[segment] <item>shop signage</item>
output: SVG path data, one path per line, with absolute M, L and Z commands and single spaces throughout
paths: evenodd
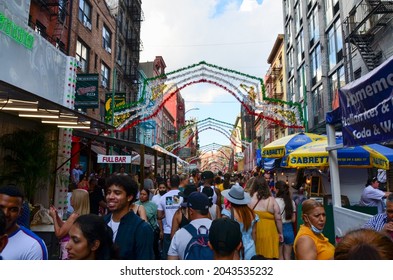
M 131 156 L 118 156 L 102 155 L 98 155 L 97 158 L 97 163 L 120 163 L 122 164 L 127 163 L 131 163 Z
M 274 148 L 270 149 L 263 149 L 262 156 L 265 157 L 283 157 L 285 154 L 285 149 L 283 148 Z
M 99 77 L 98 74 L 78 74 L 76 80 L 75 108 L 77 109 L 81 108 L 85 109 L 90 108 L 99 108 L 99 102 L 98 81 Z
M 112 98 L 113 94 L 108 92 L 105 96 L 105 119 L 106 123 L 111 123 L 112 111 Z M 126 105 L 126 93 L 115 93 L 114 98 L 114 110 L 115 112 Z M 130 113 L 125 113 L 120 115 L 114 116 L 114 121 L 113 125 L 116 127 L 118 126 L 125 121 L 130 117 Z
M 393 140 L 393 122 L 392 118 L 393 108 L 393 57 L 377 68 L 355 81 L 347 85 L 339 90 L 340 109 L 342 114 L 342 129 L 344 146 L 352 146 L 383 142 Z
M 16 24 L 11 20 L 7 18 L 4 14 L 0 12 L 0 31 L 11 38 L 19 44 L 23 45 L 25 47 L 30 50 L 33 48 L 34 44 L 34 36 L 21 27 Z

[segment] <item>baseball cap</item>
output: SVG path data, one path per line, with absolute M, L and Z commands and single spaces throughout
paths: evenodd
M 209 241 L 216 252 L 217 251 L 224 255 L 232 253 L 236 248 L 242 240 L 242 235 L 239 223 L 231 219 L 227 218 L 220 218 L 213 221 L 209 230 Z
M 209 207 L 209 201 L 208 197 L 204 194 L 200 192 L 192 192 L 188 197 L 187 203 L 187 207 L 191 208 L 195 210 L 207 210 Z
M 196 189 L 195 185 L 188 185 L 190 186 L 185 186 L 187 187 L 183 190 L 185 191 L 179 192 L 179 196 L 183 197 L 184 198 L 188 198 L 190 194 L 197 191 L 197 187 Z
M 201 178 L 204 179 L 214 179 L 214 173 L 211 171 L 204 171 L 203 173 L 202 171 Z

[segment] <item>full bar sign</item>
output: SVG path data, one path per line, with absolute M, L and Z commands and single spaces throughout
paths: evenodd
M 131 156 L 120 156 L 102 155 L 98 155 L 97 163 L 131 163 Z

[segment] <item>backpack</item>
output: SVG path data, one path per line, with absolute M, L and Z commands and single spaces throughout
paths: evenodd
M 198 230 L 191 224 L 184 226 L 183 228 L 187 230 L 192 236 L 191 240 L 189 242 L 186 247 L 184 254 L 184 260 L 213 260 L 213 251 L 208 247 L 209 236 L 208 238 L 209 230 L 204 225 L 200 226 Z

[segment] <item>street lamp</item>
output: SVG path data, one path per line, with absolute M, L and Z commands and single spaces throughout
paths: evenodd
M 186 115 L 189 111 L 196 110 L 200 110 L 200 108 L 190 108 L 192 109 L 187 109 L 189 110 L 185 111 L 184 115 Z

